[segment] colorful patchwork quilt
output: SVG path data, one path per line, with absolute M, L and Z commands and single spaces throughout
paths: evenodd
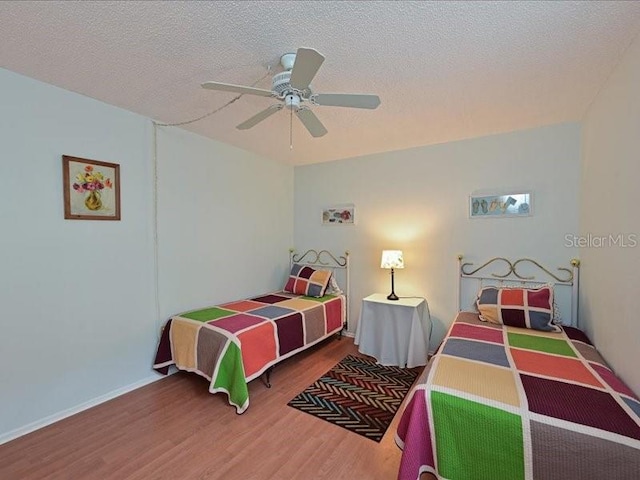
M 612 372 L 584 334 L 578 329 L 564 326 L 560 333 L 491 324 L 479 321 L 476 313 L 460 312 L 436 354 L 425 369 L 404 410 L 396 434 L 396 442 L 403 450 L 398 479 L 417 480 L 424 471 L 443 479 L 506 480 L 533 479 L 640 479 L 640 402 L 634 393 Z
M 345 300 L 343 296 L 326 295 L 320 298 L 304 296 L 285 292 L 276 293 L 183 313 L 168 320 L 164 327 L 153 368 L 166 375 L 170 366 L 175 365 L 178 369 L 197 373 L 210 381 L 209 392 L 226 392 L 230 404 L 236 407 L 237 413 L 243 413 L 249 406 L 248 382 L 260 375 L 273 365 L 317 343 L 342 329 L 345 318 Z

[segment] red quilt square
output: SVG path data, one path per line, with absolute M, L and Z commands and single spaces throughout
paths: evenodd
M 516 288 L 512 289 L 511 288 L 501 289 L 500 305 L 515 305 L 524 306 L 524 293 L 523 289 Z
M 544 288 L 537 290 L 527 290 L 528 300 L 528 306 L 548 309 L 552 308 L 550 298 L 551 294 L 551 290 L 548 288 Z
M 301 278 L 297 278 L 295 282 L 294 290 L 293 288 L 294 293 L 302 294 L 304 295 L 307 289 L 308 284 L 309 282 L 308 281 Z

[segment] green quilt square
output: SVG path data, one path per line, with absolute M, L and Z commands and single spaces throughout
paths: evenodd
M 198 321 L 205 322 L 229 316 L 238 313 L 233 311 L 228 310 L 217 307 L 211 307 L 186 313 L 179 315 L 182 317 Z
M 327 294 L 321 297 L 304 296 L 303 298 L 307 300 L 310 300 L 324 303 L 336 297 L 335 295 L 331 295 Z
M 524 467 L 522 423 L 519 416 L 499 409 L 444 393 L 433 391 L 431 395 L 431 403 L 433 411 L 434 429 L 436 439 L 438 470 L 442 477 L 452 480 L 519 480 L 525 478 Z
M 508 344 L 513 347 L 539 351 L 549 353 L 571 357 L 577 357 L 577 355 L 568 343 L 562 338 L 555 339 L 541 336 L 513 333 L 509 332 L 508 335 Z

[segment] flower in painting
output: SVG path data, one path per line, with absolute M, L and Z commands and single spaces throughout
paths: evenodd
M 72 186 L 75 191 L 81 194 L 87 191 L 97 191 L 102 190 L 105 188 L 113 188 L 113 184 L 110 178 L 105 179 L 104 175 L 98 171 L 94 171 L 94 167 L 91 165 L 85 165 L 84 172 L 76 174 L 75 181 Z
M 341 219 L 344 221 L 349 221 L 351 218 L 351 212 L 348 210 L 343 210 L 340 215 Z

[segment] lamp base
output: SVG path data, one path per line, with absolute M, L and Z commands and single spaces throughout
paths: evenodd
M 399 298 L 394 292 L 391 292 L 387 297 L 388 300 L 396 301 L 400 299 Z

